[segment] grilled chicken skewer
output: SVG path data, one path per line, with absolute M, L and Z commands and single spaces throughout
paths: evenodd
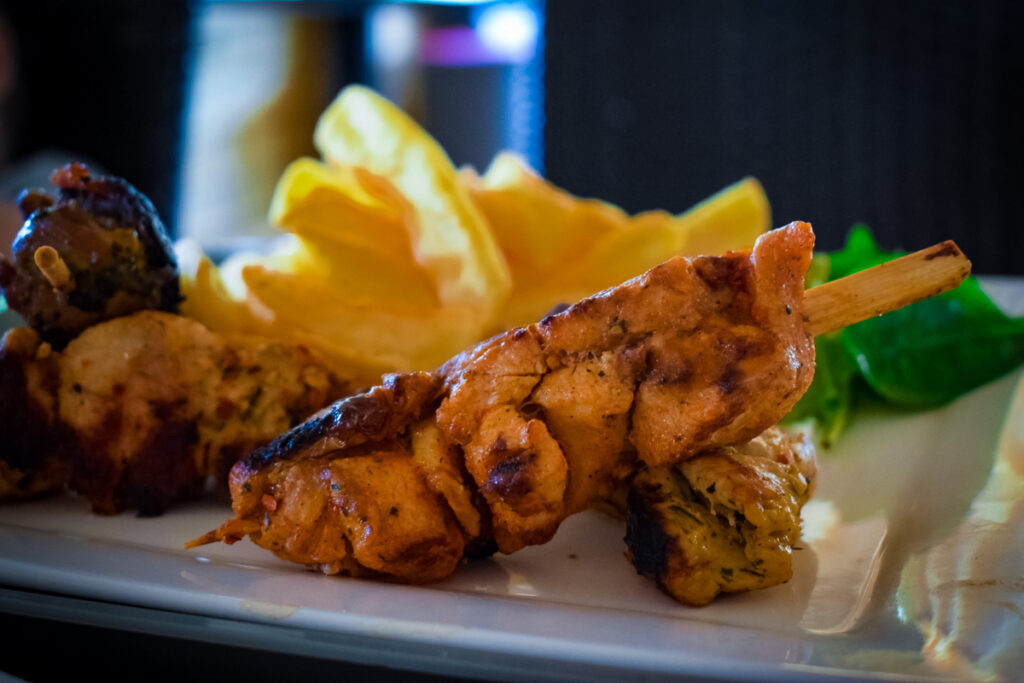
M 641 467 L 627 487 L 625 507 L 627 556 L 639 573 L 655 581 L 668 594 L 690 607 L 709 604 L 720 592 L 733 593 L 769 587 L 789 581 L 793 573 L 792 549 L 800 536 L 800 510 L 813 491 L 817 467 L 813 445 L 802 435 L 785 433 L 776 426 L 745 444 L 712 449 L 674 466 Z M 818 335 L 899 307 L 957 285 L 969 271 L 969 265 L 952 242 L 940 244 L 856 275 L 809 290 L 804 297 L 811 331 Z
M 235 519 L 189 543 L 189 548 L 215 541 L 234 542 L 245 536 L 280 556 L 331 573 L 388 577 L 421 584 L 450 575 L 462 558 L 494 549 L 507 552 L 549 540 L 564 517 L 599 503 L 641 463 L 650 468 L 676 464 L 707 451 L 749 441 L 785 416 L 813 378 L 815 311 L 805 311 L 803 281 L 814 243 L 809 224 L 795 223 L 762 236 L 752 250 L 718 257 L 678 258 L 533 325 L 502 334 L 458 356 L 434 373 L 394 374 L 369 392 L 344 400 L 236 464 L 230 478 Z M 848 296 L 842 309 L 870 315 Z

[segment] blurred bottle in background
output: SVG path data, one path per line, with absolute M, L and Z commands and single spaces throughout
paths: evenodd
M 367 82 L 415 116 L 439 141 L 457 164 L 470 164 L 482 172 L 498 150 L 513 150 L 527 159 L 536 170 L 543 170 L 543 38 L 544 2 L 502 2 L 449 5 L 377 4 L 367 12 Z
M 265 220 L 275 182 L 288 163 L 302 156 L 316 156 L 311 140 L 318 116 L 345 83 L 358 81 L 373 87 L 407 111 L 438 139 L 457 165 L 471 164 L 482 170 L 500 149 L 514 149 L 540 168 L 543 160 L 542 3 L 533 2 L 421 3 L 305 3 L 205 2 L 195 7 L 193 57 L 185 120 L 178 235 L 191 237 L 216 254 L 239 246 L 241 237 L 258 238 L 278 233 Z
M 412 114 L 441 142 L 456 164 L 473 164 L 481 170 L 500 149 L 515 149 L 540 169 L 543 163 L 543 1 L 379 2 L 352 0 L 293 2 L 159 0 L 155 2 L 45 0 L 0 7 L 0 212 L 16 229 L 20 219 L 11 201 L 23 186 L 45 186 L 51 169 L 71 159 L 82 159 L 100 170 L 123 176 L 150 197 L 175 235 L 192 237 L 216 254 L 239 246 L 239 239 L 275 234 L 265 219 L 272 191 L 286 164 L 303 155 L 316 155 L 311 136 L 318 117 L 345 83 L 361 82 L 375 88 Z M 0 236 L 6 247 L 13 234 Z
M 205 2 L 196 6 L 193 21 L 188 86 L 183 129 L 183 150 L 178 201 L 177 235 L 190 237 L 217 253 L 238 246 L 238 237 L 271 235 L 272 231 L 266 222 L 266 212 L 274 186 L 284 166 L 296 158 L 315 154 L 312 139 L 317 116 L 339 86 L 353 77 L 359 66 L 351 61 L 349 44 L 359 39 L 358 17 L 346 12 L 315 13 L 287 4 L 246 2 Z

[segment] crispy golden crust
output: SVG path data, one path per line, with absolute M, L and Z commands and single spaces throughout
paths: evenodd
M 463 549 L 494 543 L 503 553 L 549 540 L 564 517 L 600 502 L 642 461 L 651 466 L 680 462 L 702 451 L 750 439 L 783 417 L 806 389 L 813 375 L 814 348 L 801 308 L 803 279 L 811 254 L 813 235 L 808 224 L 796 223 L 763 236 L 751 252 L 670 261 L 640 277 L 588 299 L 538 323 L 497 336 L 454 358 L 436 373 L 391 376 L 384 385 L 340 403 L 234 467 L 231 482 L 236 519 L 196 543 L 237 539 L 241 534 L 291 560 L 348 573 L 370 571 L 416 582 L 439 579 L 459 561 Z M 431 531 L 422 537 L 436 539 L 419 568 L 409 553 L 424 552 L 406 526 L 396 532 L 383 525 L 350 527 L 337 518 L 353 506 L 374 512 L 367 519 L 381 518 L 389 496 L 356 501 L 356 488 L 342 486 L 344 495 L 325 488 L 338 472 L 332 462 L 351 468 L 369 459 L 383 492 L 404 490 Z M 366 564 L 359 559 L 353 536 L 376 535 L 377 556 L 399 560 Z M 344 531 L 346 542 L 325 546 L 317 541 L 325 528 Z M 294 508 L 296 490 L 311 499 L 300 516 L 281 511 Z M 457 522 L 464 544 L 449 542 L 453 519 Z M 420 481 L 398 486 L 406 476 Z

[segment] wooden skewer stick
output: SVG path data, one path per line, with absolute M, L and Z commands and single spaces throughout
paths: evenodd
M 52 247 L 45 245 L 38 248 L 33 254 L 34 262 L 55 291 L 66 293 L 74 288 L 74 282 L 70 271 L 58 252 Z
M 948 240 L 919 251 L 811 289 L 805 292 L 804 304 L 811 331 L 818 335 L 837 330 L 872 317 L 892 311 L 955 288 L 970 274 L 971 264 L 954 242 Z

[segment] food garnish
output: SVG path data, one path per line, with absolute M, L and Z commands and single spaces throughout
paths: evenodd
M 913 304 L 885 316 L 875 317 L 818 338 L 816 379 L 786 422 L 813 420 L 819 440 L 826 446 L 838 440 L 856 405 L 870 401 L 904 409 L 925 409 L 942 405 L 1024 364 L 1024 318 L 1007 317 L 986 295 L 975 277 L 969 277 L 956 289 Z M 904 252 L 882 250 L 866 226 L 857 226 L 850 232 L 845 246 L 839 252 L 816 254 L 810 285 L 836 280 L 900 257 Z

